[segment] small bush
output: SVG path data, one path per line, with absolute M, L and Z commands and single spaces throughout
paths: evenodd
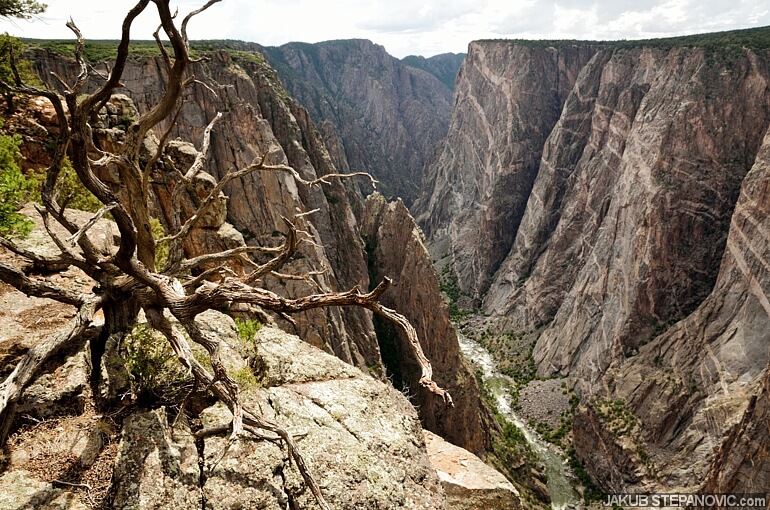
M 19 135 L 10 136 L 6 135 L 0 135 L 0 235 L 25 237 L 30 233 L 33 223 L 17 211 L 29 200 L 34 188 L 34 184 L 22 174 L 18 162 L 21 156 L 19 150 L 21 139 Z
M 159 220 L 155 218 L 150 218 L 150 226 L 153 237 L 156 241 L 155 252 L 155 264 L 158 271 L 162 271 L 168 263 L 169 253 L 169 247 L 167 242 L 157 243 L 158 240 L 166 236 L 166 232 L 163 226 Z
M 253 342 L 256 334 L 261 328 L 262 324 L 258 321 L 250 319 L 244 319 L 236 318 L 234 319 L 238 332 L 238 337 L 248 342 Z
M 179 361 L 163 335 L 145 324 L 140 324 L 133 329 L 123 342 L 121 352 L 126 367 L 131 377 L 132 392 L 141 400 L 159 401 L 163 403 L 172 403 L 179 402 L 192 386 L 193 380 Z
M 88 190 L 87 190 L 78 177 L 69 159 L 65 158 L 62 164 L 62 169 L 57 180 L 56 189 L 58 193 L 58 200 L 59 204 L 65 207 L 90 212 L 96 212 L 104 205 Z

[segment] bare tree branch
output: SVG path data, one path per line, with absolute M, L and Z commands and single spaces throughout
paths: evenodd
M 162 30 L 162 25 L 160 25 L 153 34 L 155 40 L 165 64 L 167 69 L 171 69 L 172 65 L 171 59 L 159 35 L 161 28 Z
M 0 246 L 1 246 L 31 262 L 37 266 L 43 268 L 56 268 L 65 265 L 73 264 L 76 260 L 65 254 L 63 256 L 55 257 L 51 257 L 39 254 L 29 250 L 20 247 L 10 240 L 0 235 Z
M 231 181 L 257 171 L 285 173 L 301 187 L 328 184 L 334 179 L 365 177 L 376 187 L 377 182 L 368 173 L 333 173 L 307 180 L 292 166 L 266 163 L 267 151 L 243 168 L 227 172 L 199 202 L 190 218 L 181 218 L 182 195 L 201 171 L 210 151 L 212 133 L 222 115 L 218 113 L 205 128 L 196 160 L 183 173 L 170 161 L 158 166 L 179 116 L 185 88 L 198 81 L 187 73 L 191 63 L 187 22 L 221 0 L 211 0 L 185 17 L 178 30 L 167 0 L 139 0 L 124 19 L 115 62 L 99 88 L 80 102 L 75 94 L 84 87 L 92 70 L 83 60 L 84 37 L 72 21 L 67 24 L 77 38 L 75 57 L 81 70 L 72 88 L 63 83 L 68 113 L 59 95 L 24 85 L 15 70 L 15 86 L 0 83 L 0 89 L 46 97 L 54 105 L 60 129 L 55 151 L 41 191 L 43 207 L 39 208 L 47 233 L 62 253 L 57 257 L 43 257 L 1 239 L 0 244 L 24 259 L 51 267 L 58 263 L 70 263 L 82 269 L 93 281 L 95 294 L 82 294 L 24 274 L 21 270 L 0 263 L 0 279 L 29 295 L 51 298 L 81 308 L 68 330 L 35 348 L 0 387 L 0 415 L 11 416 L 14 404 L 46 358 L 85 330 L 99 307 L 104 309 L 105 325 L 100 339 L 129 330 L 141 306 L 150 325 L 164 335 L 182 364 L 192 372 L 197 384 L 213 392 L 233 413 L 228 446 L 245 432 L 261 438 L 281 439 L 321 508 L 330 508 L 289 432 L 243 405 L 238 387 L 220 359 L 219 342 L 195 324 L 195 316 L 209 309 L 223 310 L 240 304 L 293 321 L 290 314 L 328 306 L 359 306 L 391 321 L 406 334 L 413 354 L 421 368 L 420 385 L 451 403 L 451 396 L 432 380 L 432 366 L 425 356 L 414 328 L 401 314 L 381 305 L 378 299 L 391 283 L 387 279 L 367 294 L 355 288 L 345 292 L 325 292 L 313 277 L 323 273 L 311 270 L 298 275 L 282 272 L 303 241 L 316 245 L 303 219 L 317 210 L 297 214 L 292 221 L 282 218 L 288 229 L 283 244 L 277 247 L 240 247 L 184 258 L 183 242 Z M 114 149 L 99 150 L 92 125 L 118 86 L 128 61 L 131 24 L 153 1 L 161 27 L 153 34 L 169 71 L 161 98 L 127 128 L 125 140 Z M 82 227 L 67 217 L 56 186 L 68 153 L 79 180 L 104 206 Z M 163 213 L 171 232 L 157 242 L 169 242 L 169 265 L 162 273 L 155 265 L 156 245 L 150 223 L 154 199 L 149 177 L 157 170 L 177 181 L 171 192 L 171 211 Z M 318 287 L 318 294 L 290 299 L 255 285 L 266 276 L 306 281 Z M 100 252 L 89 237 L 91 228 L 109 210 L 121 235 L 117 253 Z M 187 338 L 164 314 L 172 314 L 192 341 L 204 347 L 212 364 L 210 372 L 195 358 Z M 143 144 L 151 129 L 170 121 L 149 161 L 144 161 Z M 69 233 L 68 243 L 77 243 L 78 250 L 62 240 L 49 222 L 52 217 Z M 104 180 L 108 172 L 117 172 L 119 185 Z M 160 28 L 168 38 L 173 55 L 161 41 Z M 268 254 L 269 260 L 253 257 L 257 253 Z M 193 278 L 192 271 L 203 271 Z
M 187 26 L 190 20 L 195 16 L 203 12 L 216 3 L 220 2 L 222 0 L 209 0 L 205 5 L 200 8 L 193 11 L 186 16 L 183 21 L 181 25 L 181 33 L 183 38 L 185 42 L 189 44 L 189 39 L 187 35 Z
M 296 229 L 293 223 L 286 218 L 282 218 L 288 228 L 288 234 L 280 252 L 271 260 L 255 269 L 243 278 L 244 283 L 249 284 L 253 284 L 256 280 L 269 273 L 277 270 L 284 266 L 296 251 L 298 244 L 296 233 Z
M 41 280 L 30 278 L 16 268 L 0 263 L 0 280 L 1 280 L 11 285 L 28 296 L 53 299 L 53 300 L 76 306 L 80 306 L 86 301 L 86 297 L 81 293 L 60 287 Z
M 266 171 L 272 171 L 283 172 L 291 174 L 296 182 L 308 187 L 323 183 L 326 184 L 332 184 L 328 179 L 333 178 L 344 179 L 342 178 L 363 177 L 367 178 L 375 190 L 378 183 L 370 174 L 365 172 L 345 173 L 337 173 L 327 174 L 311 181 L 303 179 L 299 173 L 293 168 L 287 165 L 263 165 L 258 169 Z
M 179 208 L 182 192 L 188 188 L 192 181 L 202 169 L 210 147 L 211 132 L 218 121 L 223 117 L 219 112 L 204 130 L 201 149 L 196 156 L 195 160 L 180 181 L 176 183 L 172 191 L 171 202 L 173 208 Z M 183 250 L 182 241 L 186 233 L 181 236 L 161 239 L 169 242 L 169 269 L 175 273 L 183 257 Z M 214 195 L 210 194 L 186 224 L 190 225 L 186 232 L 190 230 L 200 216 L 220 193 Z M 177 215 L 173 215 L 171 221 L 171 228 L 181 234 L 184 230 Z
M 322 293 L 295 299 L 285 298 L 263 288 L 252 287 L 241 281 L 229 278 L 218 284 L 204 282 L 186 302 L 179 304 L 178 309 L 193 316 L 209 308 L 223 308 L 235 303 L 244 303 L 255 304 L 266 310 L 284 314 L 291 314 L 317 308 L 333 306 L 358 306 L 366 308 L 396 324 L 406 335 L 415 358 L 420 365 L 422 372 L 419 384 L 440 397 L 449 405 L 453 405 L 451 395 L 432 380 L 432 366 L 423 351 L 415 329 L 404 316 L 395 311 L 380 304 L 378 299 L 387 289 L 391 283 L 390 279 L 385 279 L 371 292 L 364 294 L 357 288 L 341 293 Z
M 71 18 L 66 22 L 66 27 L 70 29 L 76 36 L 76 46 L 75 57 L 76 61 L 80 67 L 80 71 L 77 78 L 75 86 L 68 89 L 66 92 L 76 94 L 82 89 L 88 78 L 88 67 L 83 57 L 84 41 L 82 34 Z
M 91 228 L 106 214 L 111 210 L 117 207 L 118 203 L 112 203 L 102 207 L 90 218 L 88 222 L 69 238 L 66 240 L 74 246 L 85 233 Z
M 241 246 L 229 250 L 201 255 L 181 262 L 178 268 L 173 274 L 178 275 L 185 273 L 200 266 L 230 260 L 239 259 L 242 255 L 256 253 L 278 253 L 282 251 L 284 247 Z

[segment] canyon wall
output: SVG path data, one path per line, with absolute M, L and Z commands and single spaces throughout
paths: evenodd
M 489 286 L 494 271 L 509 251 L 536 175 L 544 141 L 559 118 L 562 107 L 580 71 L 595 51 L 590 46 L 573 50 L 527 47 L 504 43 L 496 44 L 472 43 L 457 79 L 453 111 L 448 134 L 439 147 L 424 176 L 423 192 L 413 211 L 422 228 L 431 241 L 435 258 L 448 260 L 463 292 L 477 302 Z
M 648 452 L 652 463 L 639 470 L 645 464 L 633 454 L 637 471 L 656 489 L 697 488 L 706 479 L 703 488 L 712 492 L 761 493 L 767 489 L 770 457 L 760 445 L 767 440 L 768 373 L 770 330 L 770 228 L 770 136 L 768 132 L 751 170 L 743 181 L 731 221 L 724 254 L 714 289 L 694 312 L 639 349 L 638 353 L 610 368 L 603 380 L 604 390 L 597 392 L 595 401 L 608 400 L 622 401 L 640 420 L 635 449 Z M 608 481 L 606 489 L 623 488 L 623 484 L 600 470 L 595 478 Z M 576 443 L 588 448 L 596 447 L 589 435 L 576 435 Z
M 353 211 L 363 214 L 363 204 L 337 178 L 319 186 L 301 186 L 290 174 L 282 172 L 253 173 L 226 186 L 227 218 L 245 243 L 271 247 L 283 242 L 284 218 L 296 218 L 306 240 L 282 272 L 290 274 L 313 273 L 312 281 L 295 280 L 278 275 L 266 277 L 264 286 L 287 297 L 310 295 L 320 290 L 335 291 L 374 286 L 384 275 L 394 277 L 397 289 L 413 288 L 425 300 L 396 302 L 391 306 L 414 321 L 431 354 L 435 355 L 436 383 L 449 386 L 456 396 L 455 408 L 447 408 L 433 396 L 423 394 L 416 403 L 424 426 L 483 457 L 490 443 L 489 430 L 479 417 L 487 415 L 474 376 L 464 364 L 431 268 L 430 258 L 421 243 L 411 243 L 407 256 L 416 265 L 403 268 L 391 262 L 405 253 L 403 244 L 382 244 L 376 254 L 366 253 L 360 225 Z M 289 96 L 274 71 L 257 52 L 218 52 L 193 66 L 192 72 L 200 83 L 190 87 L 175 125 L 159 125 L 157 134 L 170 127 L 171 137 L 200 143 L 205 128 L 218 112 L 225 113 L 212 132 L 210 153 L 204 170 L 219 179 L 232 169 L 243 168 L 266 152 L 269 163 L 290 165 L 307 181 L 350 168 L 338 145 L 332 146 L 331 156 L 307 111 Z M 371 313 L 355 306 L 314 310 L 294 315 L 295 323 L 275 319 L 282 328 L 383 380 L 387 375 Z M 131 98 L 142 113 L 159 99 L 166 70 L 161 59 L 133 59 L 123 75 L 123 92 Z M 71 80 L 78 70 L 70 60 L 40 49 L 31 56 L 41 76 L 58 75 Z M 420 370 L 407 346 L 398 345 L 396 354 L 404 365 L 399 368 L 408 380 L 418 380 Z M 164 198 L 169 183 L 156 181 L 159 218 L 170 205 Z M 208 237 L 202 235 L 199 242 L 187 249 L 196 252 L 221 248 Z M 386 269 L 375 274 L 377 281 L 370 281 L 369 264 L 382 265 L 391 260 Z M 397 224 L 413 222 L 403 205 Z M 115 124 L 132 115 L 121 109 L 113 114 Z
M 402 310 L 416 329 L 426 355 L 431 362 L 435 379 L 442 381 L 454 400 L 454 407 L 448 407 L 427 390 L 419 386 L 420 368 L 414 360 L 404 355 L 410 348 L 406 336 L 384 320 L 375 319 L 384 362 L 395 385 L 408 391 L 424 417 L 425 426 L 455 444 L 464 444 L 467 450 L 482 455 L 491 449 L 490 429 L 495 421 L 482 402 L 477 380 L 461 354 L 455 330 L 450 322 L 448 310 L 440 294 L 439 283 L 421 233 L 402 201 L 388 203 L 382 195 L 374 194 L 367 197 L 362 232 L 369 256 L 369 268 L 372 279 L 378 281 L 388 276 L 396 281 L 381 297 L 382 305 Z
M 268 163 L 290 165 L 307 181 L 335 170 L 305 112 L 289 98 L 272 70 L 257 53 L 249 54 L 236 62 L 224 51 L 194 65 L 191 71 L 201 83 L 187 88 L 183 107 L 170 135 L 200 145 L 206 125 L 220 112 L 225 114 L 212 133 L 210 154 L 204 169 L 218 179 L 231 170 L 243 168 L 266 152 Z M 299 219 L 298 227 L 308 232 L 310 242 L 302 243 L 297 254 L 283 271 L 296 274 L 315 271 L 317 284 L 328 290 L 345 290 L 355 285 L 368 286 L 368 273 L 354 218 L 342 186 L 337 181 L 323 187 L 301 187 L 289 173 L 262 172 L 250 174 L 225 186 L 228 219 L 250 244 L 275 246 L 281 242 L 286 228 L 282 217 L 293 219 L 304 212 L 317 211 L 310 217 Z M 282 324 L 286 329 L 312 344 L 330 351 L 345 361 L 360 367 L 381 371 L 382 366 L 370 314 L 358 309 L 326 309 L 299 313 L 296 325 Z M 131 59 L 123 75 L 123 92 L 133 100 L 140 112 L 145 112 L 159 100 L 166 71 L 162 59 Z M 31 56 L 40 75 L 50 77 L 52 72 L 67 79 L 77 75 L 73 62 L 49 52 Z M 306 281 L 268 277 L 265 286 L 288 296 L 306 295 L 317 291 L 316 285 Z M 158 135 L 169 127 L 168 121 L 155 129 Z M 167 183 L 155 182 L 161 196 Z
M 446 135 L 451 108 L 452 85 L 462 56 L 451 55 L 401 61 L 388 54 L 383 47 L 366 40 L 338 40 L 314 44 L 291 43 L 278 47 L 261 48 L 291 95 L 307 109 L 314 120 L 332 127 L 333 134 L 324 129 L 331 137 L 324 140 L 331 145 L 340 144 L 351 171 L 366 171 L 381 181 L 380 190 L 385 196 L 402 198 L 409 206 L 419 194 L 423 167 L 437 142 Z M 406 64 L 413 61 L 418 67 Z
M 562 43 L 483 41 L 473 43 L 458 78 L 449 133 L 426 172 L 423 192 L 414 209 L 442 273 L 458 282 L 460 304 L 483 312 L 489 329 L 532 336 L 539 377 L 573 376 L 582 401 L 573 428 L 577 453 L 602 489 L 614 491 L 637 487 L 689 490 L 705 488 L 759 488 L 766 476 L 768 457 L 758 446 L 767 430 L 759 421 L 765 417 L 768 327 L 766 198 L 767 132 L 770 121 L 770 53 L 762 49 L 726 50 L 660 42 L 654 44 L 576 45 Z M 628 417 L 627 427 L 612 426 L 615 415 Z

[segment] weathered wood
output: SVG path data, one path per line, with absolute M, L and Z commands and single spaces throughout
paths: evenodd
M 92 323 L 94 314 L 99 308 L 101 304 L 101 298 L 89 300 L 82 304 L 77 314 L 61 332 L 33 347 L 16 366 L 13 371 L 0 386 L 0 432 L 7 434 L 13 419 L 15 405 L 21 396 L 25 387 L 31 382 L 44 363 L 63 348 L 75 340 L 86 331 Z M 6 438 L 3 434 L 0 438 L 0 444 L 4 443 Z
M 87 300 L 86 295 L 72 290 L 56 286 L 45 281 L 30 278 L 21 271 L 16 268 L 0 263 L 0 280 L 4 281 L 23 293 L 28 296 L 52 299 L 64 303 L 76 306 L 80 306 Z

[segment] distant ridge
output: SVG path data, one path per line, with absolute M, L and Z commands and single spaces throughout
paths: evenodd
M 450 90 L 454 90 L 454 86 L 456 77 L 465 55 L 464 53 L 446 53 L 427 58 L 420 56 L 411 55 L 403 58 L 401 62 L 409 66 L 421 69 L 435 76 Z
M 754 28 L 705 33 L 671 37 L 631 40 L 578 40 L 574 39 L 554 40 L 504 39 L 481 39 L 480 42 L 508 42 L 521 45 L 540 47 L 554 47 L 558 48 L 577 45 L 593 45 L 607 47 L 629 48 L 634 47 L 654 47 L 666 49 L 677 47 L 701 47 L 707 49 L 724 51 L 739 50 L 746 48 L 756 51 L 770 49 L 770 26 Z

